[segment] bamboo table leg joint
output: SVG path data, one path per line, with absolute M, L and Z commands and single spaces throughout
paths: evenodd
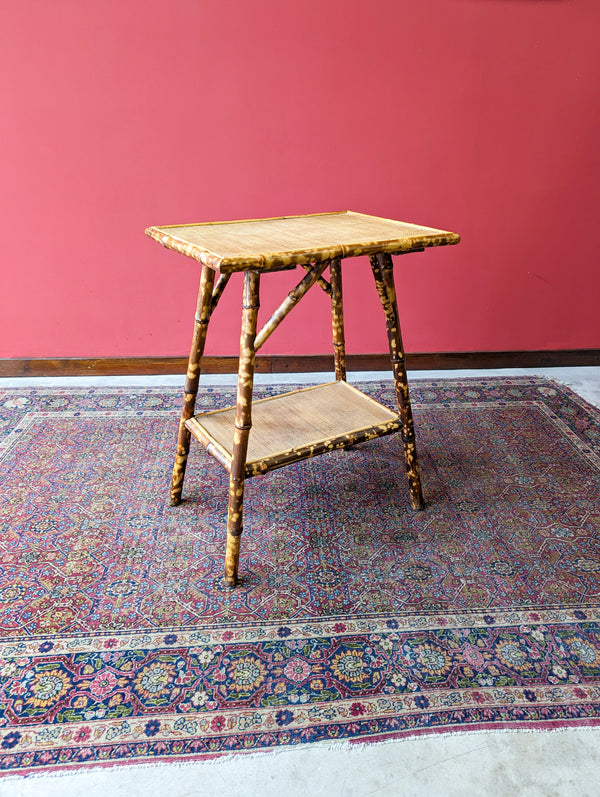
M 273 219 L 148 228 L 147 234 L 169 248 L 179 251 L 203 263 L 169 499 L 174 507 L 180 504 L 192 434 L 230 474 L 225 559 L 225 583 L 230 588 L 239 584 L 238 574 L 245 479 L 330 451 L 346 449 L 361 442 L 399 432 L 403 448 L 411 507 L 420 511 L 424 506 L 391 256 L 459 242 L 458 234 L 349 212 Z M 336 381 L 253 402 L 255 354 L 312 286 L 318 285 L 330 296 L 332 331 Z M 397 413 L 347 384 L 342 283 L 342 258 L 368 254 L 385 320 L 397 402 Z M 232 273 L 245 272 L 236 406 L 198 415 L 194 414 L 208 325 Z M 261 330 L 257 330 L 261 274 L 295 268 L 299 264 L 306 272 Z M 329 282 L 321 275 L 329 267 Z M 306 248 L 297 244 L 306 235 Z

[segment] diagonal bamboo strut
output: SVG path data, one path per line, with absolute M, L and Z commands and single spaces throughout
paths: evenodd
M 211 315 L 214 311 L 230 278 L 231 274 L 221 274 L 218 279 L 212 294 L 210 311 Z
M 317 283 L 327 294 L 331 296 L 332 289 L 330 283 L 322 277 L 318 278 Z M 307 271 L 311 271 L 312 265 L 310 264 L 302 264 L 302 268 L 303 268 Z
M 292 290 L 256 336 L 255 343 L 255 352 L 259 349 L 270 336 L 297 303 L 315 283 L 319 278 L 324 270 L 328 267 L 330 261 L 324 261 L 313 266 L 297 286 Z

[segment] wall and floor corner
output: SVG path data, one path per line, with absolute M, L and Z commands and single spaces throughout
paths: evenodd
M 158 248 L 142 234 L 148 225 L 351 209 L 458 231 L 464 240 L 459 247 L 413 255 L 397 265 L 399 301 L 408 352 L 590 350 L 599 346 L 597 251 L 593 233 L 599 209 L 600 55 L 596 42 L 600 7 L 594 0 L 541 2 L 537 0 L 425 0 L 419 4 L 378 0 L 374 3 L 304 0 L 295 4 L 219 0 L 85 4 L 60 0 L 52 5 L 31 2 L 4 6 L 0 65 L 2 87 L 1 210 L 3 225 L 0 300 L 0 358 L 59 358 L 180 357 L 187 354 L 198 278 L 198 264 Z M 331 352 L 326 297 L 317 292 L 307 297 L 264 350 L 267 355 L 311 355 Z M 367 261 L 345 271 L 348 351 L 359 355 L 387 349 L 376 295 L 360 288 Z M 206 354 L 227 357 L 237 353 L 239 292 L 234 280 L 212 325 Z M 262 297 L 265 314 L 277 304 L 296 275 L 271 276 Z M 298 333 L 310 321 L 311 337 Z

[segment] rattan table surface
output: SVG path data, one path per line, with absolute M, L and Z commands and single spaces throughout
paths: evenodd
M 182 253 L 222 273 L 248 270 L 271 271 L 327 260 L 379 253 L 405 253 L 430 247 L 458 243 L 461 237 L 455 233 L 349 211 L 341 212 L 238 221 L 148 227 L 146 234 L 166 247 Z

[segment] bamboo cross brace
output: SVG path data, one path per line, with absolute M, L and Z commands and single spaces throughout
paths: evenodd
M 271 317 L 265 324 L 257 335 L 254 344 L 255 352 L 259 349 L 271 335 L 298 302 L 315 283 L 329 264 L 329 261 L 323 261 L 313 266 L 310 270 L 295 288 L 291 291 Z
M 331 296 L 332 289 L 330 283 L 322 277 L 318 278 L 317 283 L 324 291 L 326 293 Z M 306 271 L 310 271 L 312 267 L 311 264 L 301 264 Z
M 214 311 L 230 278 L 231 274 L 220 274 L 212 294 L 211 305 L 210 311 L 211 315 Z

